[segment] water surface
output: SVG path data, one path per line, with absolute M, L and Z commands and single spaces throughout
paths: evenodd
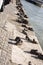
M 25 1 L 26 0 L 21 0 L 22 3 L 25 10 L 26 10 L 26 14 L 28 15 L 29 19 L 29 20 L 35 31 L 36 35 L 37 36 L 39 41 L 42 48 L 43 50 L 43 8 L 41 7 L 39 7 L 35 5 Z

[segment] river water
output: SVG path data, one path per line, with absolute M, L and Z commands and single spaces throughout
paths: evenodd
M 43 50 L 43 8 L 41 7 L 39 7 L 35 5 L 25 1 L 26 0 L 21 0 L 22 3 L 27 15 L 29 18 L 29 20 L 34 29 L 34 30 L 39 41 L 42 48 Z

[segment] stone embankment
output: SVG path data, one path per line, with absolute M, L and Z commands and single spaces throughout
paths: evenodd
M 26 14 L 22 4 L 21 4 L 20 0 L 12 0 L 10 4 L 6 5 L 4 11 L 1 13 L 0 11 L 0 65 L 43 65 L 43 52 L 39 43 L 36 36 L 35 35 L 34 31 L 32 27 L 29 22 L 29 19 Z

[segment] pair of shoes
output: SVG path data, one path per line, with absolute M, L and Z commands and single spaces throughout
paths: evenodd
M 8 43 L 16 45 L 20 44 L 20 41 L 22 44 L 22 41 L 20 37 L 16 37 L 15 39 L 8 39 L 12 41 L 10 42 L 8 42 Z

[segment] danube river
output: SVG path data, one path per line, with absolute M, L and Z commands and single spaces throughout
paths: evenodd
M 43 50 L 43 8 L 41 7 L 39 7 L 30 3 L 25 1 L 26 0 L 21 0 L 22 3 L 27 15 L 29 18 L 29 20 L 34 29 L 34 30 L 39 41 L 42 48 Z

